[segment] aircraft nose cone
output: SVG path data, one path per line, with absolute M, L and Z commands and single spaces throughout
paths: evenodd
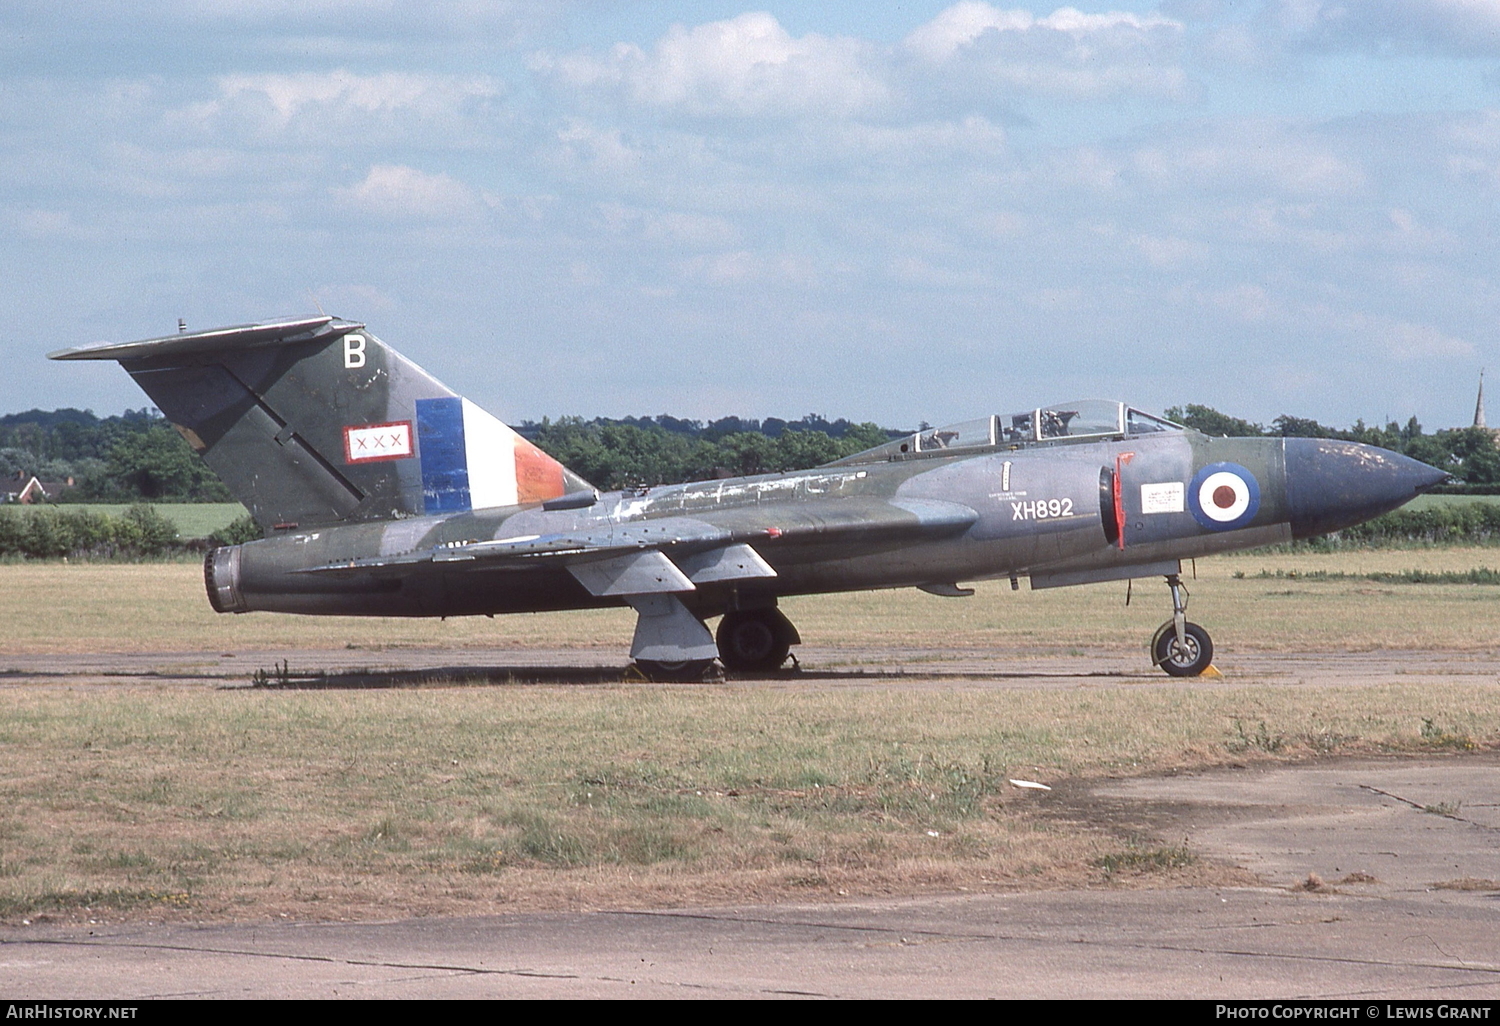
M 1449 475 L 1431 466 L 1387 450 L 1363 444 L 1330 439 L 1290 438 L 1285 440 L 1285 460 L 1289 519 L 1295 539 L 1307 538 L 1355 525 L 1398 507 L 1445 480 Z

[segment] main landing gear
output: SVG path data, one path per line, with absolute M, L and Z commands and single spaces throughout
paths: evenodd
M 1173 604 L 1173 617 L 1162 625 L 1155 634 L 1150 645 L 1154 665 L 1159 665 L 1167 674 L 1178 677 L 1199 676 L 1212 664 L 1213 644 L 1208 632 L 1199 625 L 1186 621 L 1187 593 L 1178 574 L 1169 574 L 1165 579 L 1171 591 Z
M 796 627 L 774 606 L 753 609 L 733 610 L 724 615 L 717 629 L 716 638 L 720 660 L 728 671 L 739 673 L 769 673 L 779 668 L 787 659 L 791 645 L 801 642 Z
M 732 610 L 723 615 L 715 638 L 701 620 L 673 594 L 633 595 L 625 599 L 639 614 L 631 653 L 638 671 L 649 680 L 660 682 L 697 682 L 707 680 L 713 672 L 713 660 L 716 655 L 728 671 L 743 674 L 763 674 L 775 671 L 787 660 L 791 645 L 801 642 L 795 626 L 774 606 Z

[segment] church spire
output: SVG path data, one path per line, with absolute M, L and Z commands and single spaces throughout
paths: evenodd
M 1483 391 L 1483 377 L 1484 371 L 1481 369 L 1478 394 L 1473 426 L 1479 428 L 1487 428 L 1484 406 Z

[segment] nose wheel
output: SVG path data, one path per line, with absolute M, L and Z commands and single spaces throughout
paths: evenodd
M 1172 594 L 1174 616 L 1157 630 L 1151 642 L 1152 661 L 1171 676 L 1186 677 L 1201 675 L 1212 664 L 1213 644 L 1208 632 L 1199 625 L 1186 621 L 1187 592 L 1178 575 L 1173 574 L 1165 577 Z

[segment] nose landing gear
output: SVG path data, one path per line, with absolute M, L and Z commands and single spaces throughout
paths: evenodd
M 1178 677 L 1199 676 L 1212 664 L 1213 644 L 1208 632 L 1199 625 L 1186 621 L 1186 611 L 1188 594 L 1178 574 L 1169 574 L 1165 579 L 1171 591 L 1173 604 L 1173 617 L 1157 629 L 1150 646 L 1153 664 L 1161 667 L 1167 674 Z

